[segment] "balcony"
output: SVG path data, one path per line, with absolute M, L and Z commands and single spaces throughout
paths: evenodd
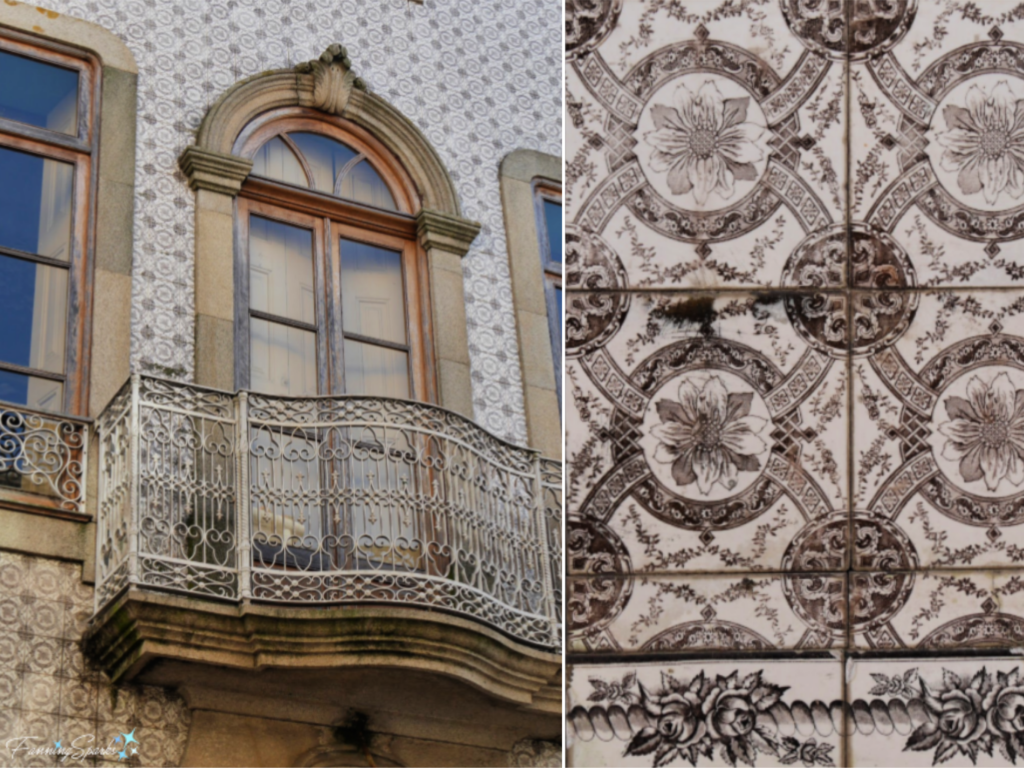
M 560 639 L 561 464 L 501 441 L 461 416 L 432 405 L 392 399 L 354 396 L 295 398 L 224 392 L 134 375 L 96 421 L 98 450 L 96 607 L 86 646 L 115 679 L 132 679 L 156 660 L 205 663 L 238 668 L 330 668 L 373 659 L 390 667 L 443 670 L 518 704 L 557 701 L 557 656 Z

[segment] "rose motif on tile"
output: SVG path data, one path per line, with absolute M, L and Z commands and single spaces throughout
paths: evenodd
M 964 205 L 987 211 L 1005 210 L 1024 204 L 1024 103 L 1024 83 L 994 75 L 984 75 L 965 82 L 952 89 L 942 101 L 926 137 L 931 141 L 928 150 L 935 172 L 946 191 Z
M 1024 490 L 1024 376 L 1015 369 L 1005 369 L 1000 367 L 969 373 L 954 382 L 941 399 L 947 420 L 940 420 L 941 413 L 936 414 L 937 427 L 940 437 L 933 441 L 933 447 L 939 448 L 936 458 L 948 479 L 956 485 L 975 494 L 991 496 L 1016 494 Z
M 767 121 L 756 100 L 738 84 L 721 76 L 694 73 L 672 80 L 653 95 L 643 111 L 638 130 L 643 138 L 636 151 L 648 180 L 664 198 L 686 210 L 713 210 L 727 206 L 753 189 L 764 173 L 769 153 L 768 142 L 772 134 L 767 127 Z
M 751 485 L 763 470 L 772 442 L 768 436 L 770 419 L 764 401 L 752 386 L 737 376 L 723 372 L 705 373 L 691 372 L 670 381 L 652 401 L 645 422 L 646 437 L 641 440 L 648 462 L 658 479 L 668 488 L 681 495 L 702 500 L 716 500 L 739 493 Z

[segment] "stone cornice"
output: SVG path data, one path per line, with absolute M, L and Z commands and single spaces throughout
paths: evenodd
M 190 187 L 194 190 L 204 189 L 233 196 L 237 195 L 243 183 L 250 173 L 254 162 L 233 155 L 204 149 L 194 145 L 186 148 L 179 161 L 180 168 L 188 179 Z
M 340 668 L 381 666 L 437 673 L 459 679 L 497 699 L 539 712 L 561 712 L 560 656 L 521 644 L 482 624 L 439 612 L 401 606 L 326 606 L 311 608 L 257 604 L 229 605 L 201 599 L 131 589 L 95 618 L 82 643 L 85 650 L 115 682 L 129 682 L 157 659 L 247 669 L 322 669 L 325 676 Z
M 474 221 L 424 208 L 417 217 L 417 237 L 424 250 L 439 249 L 460 256 L 465 256 L 480 230 L 481 225 Z

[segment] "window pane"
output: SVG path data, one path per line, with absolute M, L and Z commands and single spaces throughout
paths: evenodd
M 77 134 L 77 105 L 79 72 L 6 52 L 0 52 L 0 117 L 73 135 Z
M 557 320 L 559 325 L 564 329 L 564 323 L 563 302 L 562 291 L 561 287 L 556 286 L 555 288 Z
M 308 188 L 306 175 L 299 161 L 291 150 L 280 137 L 275 137 L 262 146 L 257 152 L 253 159 L 253 174 Z
M 397 210 L 394 200 L 386 184 L 376 171 L 366 160 L 362 160 L 345 175 L 341 182 L 340 197 L 362 203 L 389 210 Z
M 343 322 L 344 331 L 401 344 L 406 343 L 406 328 L 401 253 L 342 238 L 340 242 Z
M 8 402 L 45 410 L 58 411 L 63 410 L 63 384 L 59 382 L 0 370 L 0 401 Z
M 345 389 L 348 394 L 378 395 L 388 397 L 409 398 L 409 380 L 408 355 L 404 352 L 347 339 L 344 343 L 345 369 Z
M 64 370 L 68 281 L 68 271 L 0 255 L 0 361 L 58 373 Z
M 69 259 L 71 232 L 74 168 L 71 164 L 0 147 L 0 219 L 0 245 L 65 261 Z
M 316 333 L 255 318 L 250 318 L 250 385 L 253 390 L 268 394 L 304 396 L 317 394 L 316 357 Z
M 250 220 L 250 307 L 256 310 L 311 324 L 316 322 L 312 246 L 312 234 L 309 230 L 254 216 Z
M 291 133 L 290 137 L 302 153 L 313 174 L 315 189 L 333 195 L 338 174 L 347 163 L 357 157 L 357 153 L 347 146 L 325 136 L 309 133 Z
M 562 206 L 544 199 L 543 204 L 549 252 L 549 260 L 557 262 L 562 262 Z

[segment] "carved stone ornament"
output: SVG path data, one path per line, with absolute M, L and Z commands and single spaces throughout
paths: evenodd
M 296 65 L 296 71 L 301 74 L 313 74 L 313 87 L 312 102 L 303 106 L 310 106 L 335 115 L 341 115 L 349 100 L 353 89 L 367 91 L 366 82 L 355 76 L 351 69 L 351 61 L 348 56 L 346 48 L 338 44 L 331 44 L 318 59 Z
M 533 739 L 522 739 L 515 744 L 509 754 L 509 765 L 518 768 L 557 768 L 562 765 L 562 757 L 560 745 L 549 741 Z

